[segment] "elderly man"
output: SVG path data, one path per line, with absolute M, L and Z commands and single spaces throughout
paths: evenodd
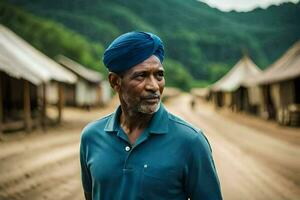
M 154 34 L 142 32 L 131 32 L 122 35 L 113 41 L 104 54 L 103 61 L 109 72 L 109 81 L 112 88 L 119 94 L 120 105 L 115 112 L 86 126 L 82 133 L 80 151 L 81 170 L 83 187 L 86 199 L 101 200 L 184 200 L 190 199 L 195 200 L 222 200 L 217 174 L 215 169 L 210 147 L 205 137 L 200 130 L 192 126 L 183 120 L 168 112 L 160 101 L 165 84 L 163 63 L 164 49 L 161 40 Z

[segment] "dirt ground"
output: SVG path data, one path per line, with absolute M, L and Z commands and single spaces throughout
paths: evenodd
M 300 128 L 292 128 L 282 127 L 273 122 L 269 122 L 244 114 L 234 114 L 225 110 L 215 111 L 211 105 L 198 101 L 193 110 L 190 106 L 191 96 L 186 94 L 169 100 L 166 104 L 168 110 L 180 116 L 195 125 L 201 128 L 209 140 L 211 144 L 215 161 L 221 184 L 224 200 L 300 200 Z M 64 108 L 64 121 L 61 126 L 48 128 L 46 133 L 39 129 L 30 134 L 20 133 L 7 134 L 4 140 L 0 142 L 0 200 L 40 200 L 44 199 L 63 200 L 82 200 L 83 198 L 80 180 L 79 163 L 78 154 L 80 133 L 82 128 L 90 121 L 97 119 L 113 111 L 116 104 L 115 100 L 112 105 L 104 109 L 94 109 L 87 111 L 78 109 Z

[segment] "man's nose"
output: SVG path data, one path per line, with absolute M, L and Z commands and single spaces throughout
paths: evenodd
M 155 78 L 154 76 L 150 76 L 147 80 L 146 84 L 145 88 L 146 86 L 146 90 L 151 90 L 155 92 L 159 90 L 159 86 L 158 82 Z

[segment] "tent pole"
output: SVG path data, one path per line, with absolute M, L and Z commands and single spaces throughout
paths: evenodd
M 58 103 L 58 117 L 57 122 L 60 123 L 61 123 L 62 117 L 62 111 L 64 104 L 64 94 L 63 85 L 62 83 L 58 83 L 58 98 L 59 96 Z
M 43 89 L 42 94 L 42 127 L 43 131 L 46 131 L 46 120 L 47 114 L 46 112 L 47 104 L 46 85 L 44 82 L 42 85 L 42 91 Z
M 26 132 L 30 132 L 32 128 L 31 111 L 30 106 L 31 108 L 30 101 L 30 86 L 28 81 L 24 80 L 24 120 L 25 128 Z
M 2 137 L 3 125 L 3 101 L 2 86 L 2 77 L 0 73 L 0 141 Z

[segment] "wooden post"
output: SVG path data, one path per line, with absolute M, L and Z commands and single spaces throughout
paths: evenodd
M 3 107 L 3 102 L 2 87 L 2 74 L 0 74 L 0 140 L 2 136 L 3 124 L 3 115 L 4 113 L 3 110 L 4 112 Z
M 58 117 L 57 122 L 60 123 L 61 123 L 62 117 L 62 111 L 64 104 L 64 92 L 63 83 L 58 83 L 58 98 L 59 96 L 57 105 L 58 109 Z
M 47 90 L 46 85 L 44 82 L 42 85 L 42 120 L 41 118 L 42 122 L 42 128 L 45 132 L 46 130 L 47 111 L 46 113 L 47 106 L 47 96 L 46 94 Z
M 24 80 L 24 123 L 26 132 L 30 132 L 32 128 L 31 113 L 30 96 L 30 86 L 28 81 Z

